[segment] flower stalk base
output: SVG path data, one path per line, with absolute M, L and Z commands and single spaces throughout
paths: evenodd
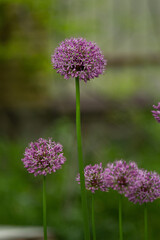
M 94 194 L 92 194 L 92 234 L 93 240 L 96 240 L 96 236 L 95 223 L 94 209 Z
M 87 199 L 85 186 L 84 169 L 83 159 L 82 150 L 81 131 L 81 127 L 80 108 L 80 94 L 79 81 L 79 77 L 75 78 L 76 90 L 76 125 L 77 139 L 78 157 L 79 168 L 80 178 L 81 193 L 82 209 L 83 218 L 84 230 L 85 240 L 90 240 L 89 220 L 88 217 Z
M 122 196 L 120 193 L 119 198 L 119 239 L 122 240 L 123 240 L 123 234 L 122 219 Z
M 46 176 L 43 176 L 43 226 L 44 236 L 44 240 L 47 240 L 47 228 L 46 213 Z
M 148 240 L 148 220 L 147 207 L 147 203 L 144 203 L 144 228 L 145 236 L 145 240 Z

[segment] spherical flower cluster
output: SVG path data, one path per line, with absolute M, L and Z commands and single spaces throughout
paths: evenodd
M 62 151 L 63 149 L 62 145 L 58 143 L 55 143 L 50 137 L 48 140 L 41 138 L 35 142 L 31 142 L 27 148 L 25 150 L 24 157 L 22 160 L 23 164 L 24 162 L 24 167 L 26 168 L 29 173 L 33 173 L 35 177 L 36 176 L 38 175 L 42 175 L 46 176 L 48 173 L 50 174 L 61 168 L 61 166 L 66 160 L 64 156 Z
M 146 202 L 152 202 L 158 198 L 160 197 L 160 177 L 157 173 L 153 172 L 149 172 L 145 170 L 139 170 L 139 174 L 137 176 L 134 187 L 131 191 L 126 194 L 126 198 L 127 196 L 129 200 L 130 201 L 136 204 L 137 203 L 141 204 L 140 205 Z
M 152 112 L 155 119 L 160 123 L 160 101 L 157 106 L 153 105 L 153 108 L 157 110 L 153 110 Z
M 108 186 L 113 189 L 118 191 L 121 194 L 125 194 L 132 189 L 135 183 L 135 179 L 137 176 L 138 172 L 138 168 L 135 162 L 131 162 L 127 164 L 126 161 L 122 160 L 118 160 L 120 161 L 116 161 L 113 163 L 108 163 L 106 168 L 105 169 L 104 174 L 105 172 L 105 179 L 107 183 Z
M 107 191 L 108 191 L 104 177 L 104 171 L 102 165 L 102 163 L 98 164 L 93 165 L 95 166 L 89 165 L 87 165 L 84 170 L 85 182 L 86 189 L 92 191 L 90 192 L 95 193 L 96 190 Z M 80 174 L 77 175 L 76 182 L 77 180 L 80 185 Z
M 86 189 L 91 191 L 93 194 L 97 190 L 105 191 L 107 192 L 110 188 L 117 191 L 119 194 L 123 194 L 130 202 L 142 204 L 146 202 L 152 202 L 158 198 L 160 198 L 160 176 L 155 172 L 150 172 L 146 170 L 139 169 L 135 162 L 131 162 L 127 163 L 123 160 L 119 160 L 112 163 L 108 163 L 105 169 L 102 168 L 102 163 L 93 165 L 95 166 L 90 165 L 86 166 L 84 170 L 85 182 Z M 80 176 L 79 173 L 76 179 L 80 185 Z
M 81 38 L 73 38 L 69 39 L 64 40 L 66 41 L 61 42 L 59 46 L 55 49 L 54 55 L 52 55 L 52 62 L 54 69 L 57 69 L 57 73 L 60 73 L 65 79 L 69 79 L 71 77 L 79 77 L 80 80 L 84 80 L 86 82 L 89 80 L 99 76 L 99 75 L 103 73 L 105 68 L 106 62 L 99 47 L 94 43 L 93 42 L 89 42 L 85 39 Z

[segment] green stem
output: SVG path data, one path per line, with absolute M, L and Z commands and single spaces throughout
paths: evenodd
M 85 240 L 90 240 L 89 220 L 88 217 L 87 200 L 85 185 L 84 170 L 83 158 L 82 151 L 81 131 L 81 127 L 80 110 L 80 94 L 79 81 L 79 77 L 75 78 L 76 90 L 76 124 L 77 138 L 78 156 L 79 167 L 80 179 L 81 185 L 80 183 L 81 188 L 81 192 L 82 210 L 83 218 L 84 230 Z
M 148 221 L 147 218 L 148 220 L 147 213 L 147 203 L 144 203 L 144 228 L 145 236 L 145 240 L 148 240 Z
M 122 219 L 122 196 L 123 195 L 119 194 L 119 239 L 122 240 L 123 240 L 123 234 Z
M 47 228 L 46 213 L 46 176 L 43 176 L 43 224 L 44 236 L 44 240 L 47 240 Z
M 92 232 L 93 240 L 96 240 L 96 236 L 95 223 L 94 209 L 94 193 L 92 193 Z

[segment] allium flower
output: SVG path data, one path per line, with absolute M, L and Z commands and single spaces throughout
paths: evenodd
M 106 182 L 109 187 L 113 189 L 118 191 L 121 194 L 126 194 L 131 188 L 132 190 L 135 180 L 135 179 L 138 173 L 138 168 L 136 163 L 134 162 L 129 162 L 127 165 L 126 161 L 122 160 L 118 160 L 120 161 L 114 161 L 116 162 L 107 164 L 107 168 L 104 170 Z
M 153 108 L 157 110 L 153 110 L 152 112 L 155 119 L 160 123 L 160 103 L 159 101 L 158 106 L 153 105 Z
M 41 138 L 36 142 L 31 142 L 27 148 L 25 150 L 24 157 L 22 160 L 24 164 L 24 166 L 27 170 L 29 173 L 33 173 L 35 177 L 36 176 L 38 175 L 42 175 L 46 176 L 48 173 L 50 174 L 61 168 L 61 166 L 66 160 L 64 156 L 62 151 L 63 149 L 62 145 L 58 143 L 55 143 L 50 137 L 48 140 Z
M 93 165 L 95 166 L 89 165 L 87 165 L 84 170 L 85 181 L 85 185 L 87 190 L 91 190 L 92 193 L 95 193 L 96 190 L 107 191 L 108 191 L 108 189 L 106 185 L 104 177 L 104 173 L 102 165 L 102 163 L 98 164 Z M 78 174 L 76 180 L 80 185 L 80 175 Z
M 97 77 L 104 72 L 106 61 L 104 58 L 100 49 L 95 43 L 86 41 L 86 39 L 80 38 L 73 38 L 69 39 L 64 40 L 66 41 L 61 42 L 59 46 L 55 49 L 54 55 L 52 55 L 52 61 L 54 69 L 57 69 L 57 73 L 60 73 L 65 79 L 69 79 L 71 77 L 79 77 L 80 80 L 84 80 L 86 82 L 91 79 Z
M 160 197 L 160 176 L 155 172 L 149 172 L 145 170 L 139 170 L 139 173 L 135 182 L 134 188 L 129 192 L 126 194 L 126 198 L 127 196 L 130 202 L 142 204 L 146 202 L 152 202 L 158 198 Z

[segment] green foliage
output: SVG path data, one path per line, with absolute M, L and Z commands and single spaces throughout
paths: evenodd
M 128 108 L 122 111 L 114 108 L 105 121 L 103 120 L 97 123 L 92 119 L 88 119 L 83 125 L 83 138 L 85 165 L 90 163 L 92 164 L 102 161 L 104 166 L 107 162 L 119 159 L 132 160 L 137 161 L 139 167 L 145 168 L 149 170 L 155 170 L 160 174 L 159 163 L 160 152 L 159 148 L 160 136 L 158 133 L 160 131 L 159 126 L 152 117 L 149 110 Z M 47 196 L 48 222 L 55 232 L 59 239 L 73 240 L 82 238 L 82 225 L 80 197 L 80 190 L 78 184 L 74 181 L 78 170 L 76 153 L 75 130 L 75 124 L 67 118 L 60 118 L 46 126 L 38 133 L 43 137 L 53 136 L 53 138 L 63 144 L 65 154 L 67 161 L 61 170 L 54 174 L 47 176 Z M 35 178 L 24 169 L 21 160 L 25 148 L 27 144 L 26 140 L 21 139 L 15 142 L 6 139 L 1 139 L 0 144 L 1 168 L 0 181 L 1 205 L 1 216 L 0 224 L 27 225 L 42 225 L 42 181 L 41 177 Z M 111 191 L 108 193 L 97 192 L 95 198 L 95 210 L 97 235 L 101 240 L 105 240 L 107 235 L 108 238 L 117 239 L 118 235 L 118 196 L 116 192 Z M 124 198 L 123 203 L 124 235 L 126 239 L 134 239 L 141 240 L 143 237 L 143 206 L 134 205 Z M 150 239 L 158 240 L 156 233 L 159 231 L 159 200 L 149 205 L 149 219 L 153 222 L 149 226 Z M 89 208 L 90 211 L 91 198 L 88 192 Z M 34 140 L 36 136 L 30 138 Z M 117 117 L 112 118 L 116 114 Z
M 110 57 L 139 55 L 148 56 L 160 51 L 159 39 L 160 35 L 159 28 L 160 23 L 158 1 L 130 1 L 122 0 L 120 5 L 116 0 L 86 0 L 79 1 L 71 0 L 67 1 L 61 0 L 0 0 L 0 44 L 1 80 L 0 84 L 1 92 L 0 97 L 1 111 L 0 166 L 0 194 L 1 198 L 0 213 L 0 224 L 13 225 L 42 225 L 42 178 L 29 175 L 23 167 L 21 160 L 24 150 L 28 143 L 39 137 L 50 137 L 62 143 L 67 161 L 60 171 L 47 177 L 47 193 L 48 223 L 54 230 L 59 240 L 78 240 L 83 239 L 80 196 L 80 190 L 75 180 L 78 169 L 76 149 L 75 123 L 72 118 L 50 115 L 47 111 L 48 107 L 59 109 L 58 113 L 67 112 L 66 105 L 72 116 L 74 94 L 73 80 L 65 81 L 59 76 L 53 72 L 50 59 L 54 49 L 60 41 L 67 37 L 81 36 L 96 42 L 102 49 L 108 61 L 107 71 L 105 75 L 86 84 L 81 83 L 82 100 L 91 100 L 87 113 L 93 110 L 98 111 L 91 114 L 82 115 L 83 140 L 85 164 L 103 162 L 104 167 L 107 162 L 122 158 L 127 161 L 132 160 L 137 162 L 140 167 L 150 170 L 155 170 L 160 174 L 160 150 L 159 146 L 160 140 L 160 128 L 151 115 L 151 106 L 159 101 L 159 78 L 160 72 L 159 67 L 146 65 L 141 67 L 113 67 L 110 63 Z M 118 239 L 118 197 L 114 191 L 107 193 L 97 192 L 95 199 L 95 208 L 97 236 L 102 240 L 110 239 L 114 240 Z M 129 203 L 127 199 L 123 199 L 124 239 L 139 240 L 143 239 L 143 207 Z M 159 199 L 149 206 L 149 240 L 159 240 Z M 95 108 L 97 103 L 101 104 L 102 100 L 103 115 Z M 91 200 L 88 193 L 90 210 Z M 67 103 L 64 107 L 63 102 Z

